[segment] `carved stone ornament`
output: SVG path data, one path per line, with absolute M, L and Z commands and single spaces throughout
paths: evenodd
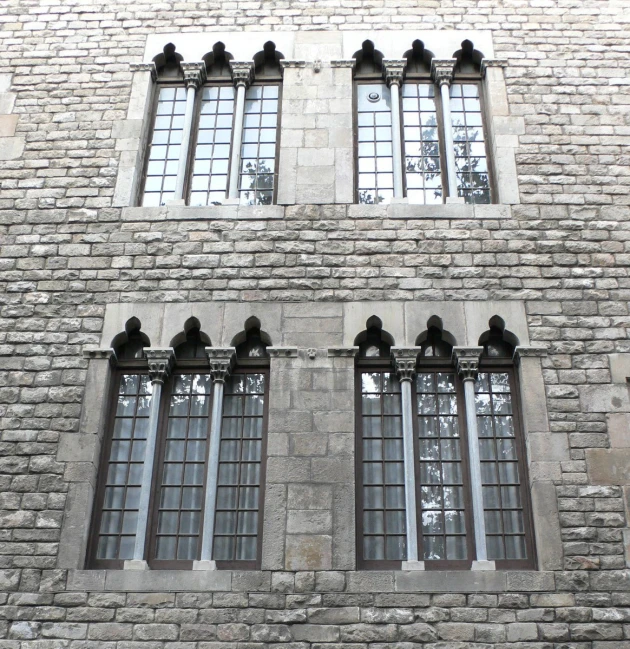
M 431 75 L 434 81 L 440 86 L 444 84 L 448 85 L 452 82 L 454 70 L 454 67 L 456 63 L 456 59 L 447 59 L 441 60 L 433 59 L 431 63 Z
M 385 80 L 388 87 L 394 84 L 402 87 L 404 73 L 404 69 L 407 63 L 406 60 L 384 60 L 382 61 Z
M 329 357 L 355 357 L 359 351 L 359 346 L 353 347 L 338 347 L 328 348 L 327 353 Z
M 305 60 L 293 60 L 281 59 L 279 62 L 281 69 L 290 68 L 305 68 L 307 64 Z
M 117 357 L 114 349 L 110 348 L 94 348 L 90 349 L 83 349 L 83 357 L 92 360 L 92 359 L 99 360 L 108 360 L 111 366 L 115 367 L 117 363 Z
M 267 347 L 267 352 L 271 358 L 294 358 L 298 356 L 298 351 L 297 347 Z
M 315 348 L 309 348 L 306 350 L 307 356 L 308 354 L 309 359 L 313 360 L 316 358 L 317 354 L 317 349 Z
M 232 74 L 232 79 L 235 87 L 242 85 L 247 89 L 251 83 L 253 74 L 253 66 L 252 62 L 237 62 L 231 61 L 229 64 Z
M 130 70 L 133 72 L 150 72 L 152 80 L 155 81 L 157 80 L 157 69 L 155 63 L 151 62 L 149 63 L 140 63 L 130 64 Z
M 421 350 L 421 347 L 392 347 L 391 352 L 396 372 L 400 381 L 411 381 L 415 375 L 416 371 L 417 361 L 418 356 Z
M 170 374 L 174 363 L 174 352 L 173 348 L 145 348 L 144 353 L 148 363 L 148 369 L 152 383 L 159 383 L 163 384 Z
M 513 362 L 517 365 L 519 364 L 522 358 L 526 358 L 535 357 L 541 358 L 547 355 L 548 351 L 546 347 L 537 345 L 533 345 L 529 346 L 517 346 L 514 351 Z
M 453 358 L 456 363 L 457 372 L 463 380 L 475 380 L 478 374 L 480 357 L 483 351 L 482 347 L 473 346 L 475 347 L 453 347 Z
M 234 364 L 235 356 L 235 348 L 231 347 L 225 348 L 220 348 L 206 347 L 206 352 L 210 366 L 210 372 L 214 382 L 220 383 L 224 383 L 228 377 Z
M 336 68 L 354 68 L 356 64 L 356 60 L 352 59 L 347 60 L 334 60 L 330 61 L 331 67 Z
M 508 61 L 505 59 L 487 59 L 483 58 L 481 62 L 480 69 L 481 77 L 485 78 L 486 73 L 487 69 L 492 67 L 501 68 L 506 68 L 508 65 Z
M 190 63 L 180 63 L 184 74 L 184 81 L 187 88 L 191 87 L 198 88 L 206 81 L 206 67 L 204 62 L 194 62 Z

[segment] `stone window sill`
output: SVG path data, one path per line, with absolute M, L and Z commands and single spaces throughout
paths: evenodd
M 339 591 L 347 593 L 383 592 L 400 593 L 422 592 L 426 593 L 523 592 L 553 591 L 555 587 L 554 572 L 528 571 L 479 571 L 475 572 L 453 571 L 369 571 L 339 572 L 317 573 L 323 583 L 345 584 Z M 108 570 L 69 570 L 66 590 L 71 591 L 165 592 L 272 592 L 272 571 L 172 571 L 158 570 L 152 571 Z M 315 587 L 308 592 L 327 592 L 332 589 Z M 332 579 L 325 578 L 328 573 Z
M 196 207 L 179 205 L 168 205 L 161 207 L 125 207 L 122 211 L 122 220 L 128 222 L 150 222 L 202 220 L 206 221 L 227 220 L 247 221 L 252 220 L 273 220 L 285 218 L 285 212 L 305 209 L 305 214 L 317 214 L 320 205 L 295 205 L 287 206 L 281 205 L 259 206 L 224 205 Z M 356 204 L 334 205 L 338 218 L 375 219 L 385 219 L 486 220 L 507 219 L 512 217 L 512 208 L 508 205 L 474 205 L 464 204 L 418 205 L 403 203 L 395 203 L 388 205 L 370 205 Z M 295 218 L 295 214 L 290 214 L 291 218 Z

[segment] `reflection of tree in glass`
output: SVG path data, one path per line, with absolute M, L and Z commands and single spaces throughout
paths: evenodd
M 378 204 L 384 201 L 384 197 L 378 194 L 375 198 L 371 190 L 365 189 L 367 190 L 359 190 L 359 203 L 364 204 Z
M 472 156 L 470 150 L 471 143 L 478 142 L 483 144 L 480 130 L 468 129 L 468 136 L 466 127 L 461 124 L 453 124 L 453 133 L 455 156 L 458 169 L 458 181 L 459 195 L 464 196 L 467 203 L 490 203 L 490 191 L 488 174 L 484 164 L 482 169 L 478 168 L 481 162 L 485 162 L 485 158 Z
M 436 117 L 432 115 L 423 126 L 423 134 L 418 156 L 406 155 L 406 173 L 416 173 L 424 175 L 424 186 L 428 192 L 431 189 L 429 180 L 440 179 L 441 172 L 440 168 L 439 147 Z M 434 198 L 439 199 L 442 195 L 441 187 L 433 189 L 434 194 Z
M 241 177 L 241 192 L 250 205 L 271 205 L 273 196 L 274 180 L 272 169 L 266 165 L 264 161 L 247 162 L 245 166 L 245 172 Z M 245 186 L 248 181 L 249 187 Z

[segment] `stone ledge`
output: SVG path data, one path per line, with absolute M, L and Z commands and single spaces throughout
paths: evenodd
M 173 220 L 177 221 L 196 220 L 263 220 L 284 218 L 284 207 L 279 205 L 261 206 L 219 205 L 197 207 L 178 205 L 169 205 L 161 207 L 125 207 L 122 211 L 122 221 L 129 221 L 157 222 Z
M 465 593 L 484 592 L 492 593 L 513 592 L 531 592 L 552 591 L 555 587 L 554 572 L 528 571 L 362 571 L 341 572 L 347 576 L 346 593 L 379 592 Z M 262 592 L 271 591 L 271 571 L 236 571 L 224 570 L 206 571 L 160 570 L 136 571 L 114 570 L 69 570 L 66 590 L 71 591 L 163 592 L 205 592 L 209 591 L 240 592 L 247 590 Z M 339 575 L 339 571 L 330 574 Z M 324 571 L 317 574 L 328 574 Z

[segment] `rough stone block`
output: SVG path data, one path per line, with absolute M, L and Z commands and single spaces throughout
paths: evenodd
M 291 535 L 286 537 L 286 550 L 285 569 L 290 570 L 328 570 L 332 569 L 332 537 L 328 535 Z

